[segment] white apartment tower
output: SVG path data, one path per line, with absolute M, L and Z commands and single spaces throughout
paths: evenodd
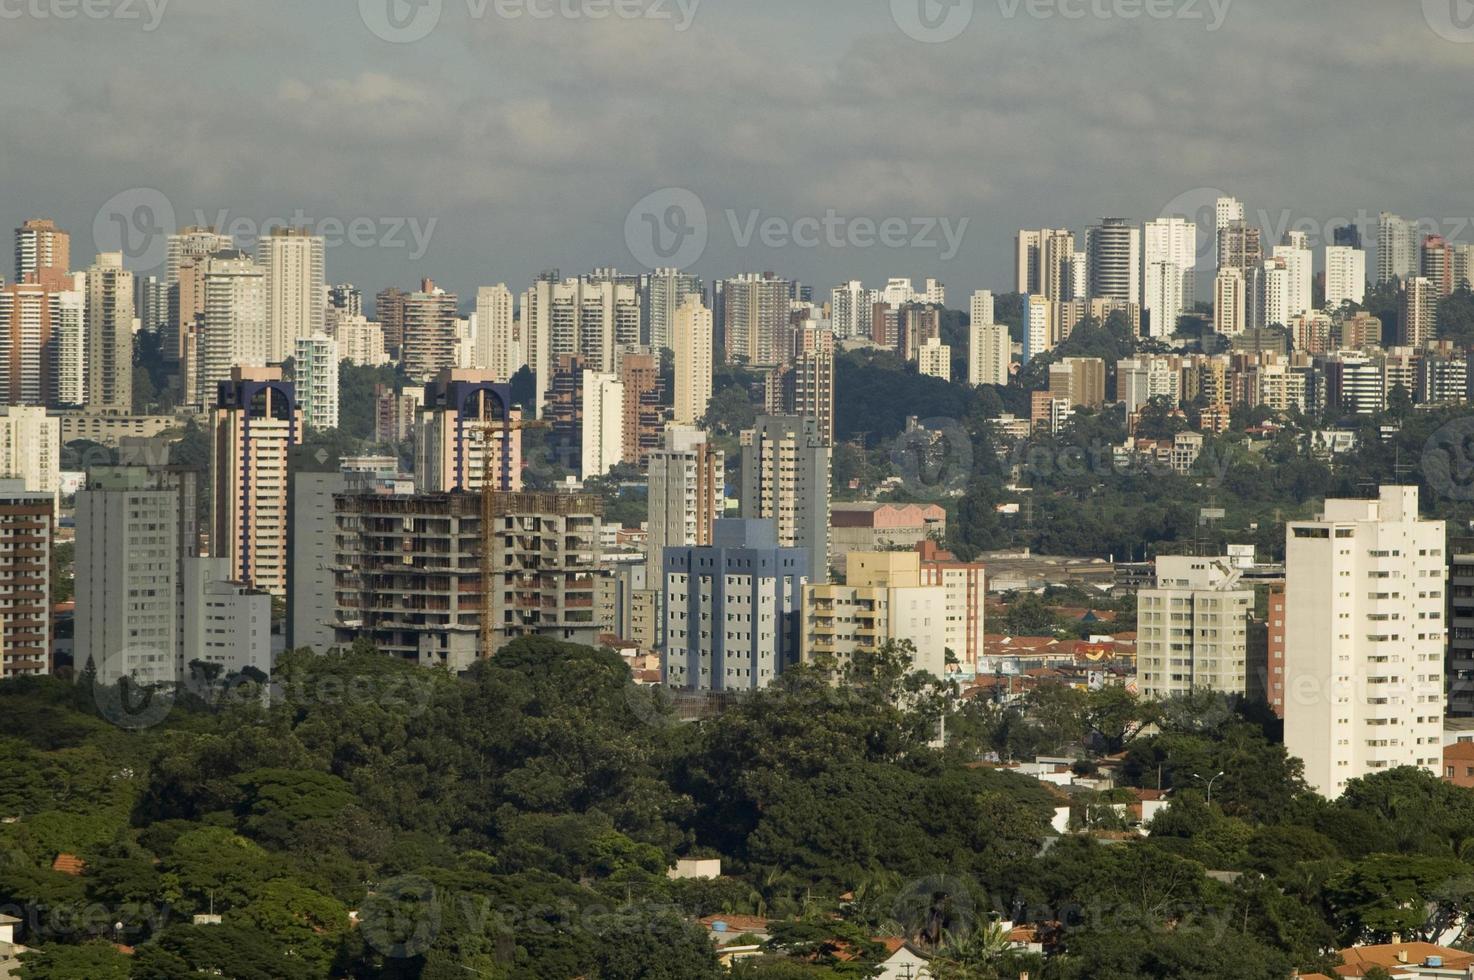
M 921 375 L 938 378 L 944 381 L 951 381 L 951 346 L 942 343 L 939 338 L 928 338 L 918 350 L 918 370 Z
M 1030 295 L 1025 297 L 1023 363 L 1026 363 L 1033 358 L 1052 349 L 1057 343 L 1054 330 L 1054 314 L 1055 304 L 1042 296 Z
M 320 430 L 337 429 L 339 422 L 339 356 L 336 340 L 319 334 L 311 337 L 297 339 L 295 343 L 295 379 L 297 395 L 304 427 Z
M 527 362 L 527 355 L 522 343 L 514 313 L 514 301 L 512 293 L 504 283 L 478 289 L 476 308 L 476 344 L 473 368 L 490 372 L 497 383 L 507 383 Z
M 1148 222 L 1144 228 L 1143 251 L 1142 303 L 1150 318 L 1149 334 L 1154 337 L 1170 336 L 1175 332 L 1179 318 L 1193 309 L 1195 297 L 1197 226 L 1191 221 L 1176 216 Z
M 1220 269 L 1214 281 L 1214 328 L 1217 333 L 1227 335 L 1236 335 L 1244 331 L 1246 324 L 1246 289 L 1243 270 L 1229 265 Z
M 280 363 L 292 354 L 296 340 L 325 332 L 325 239 L 305 229 L 275 228 L 262 237 L 258 244 L 258 257 L 266 277 L 269 334 L 268 363 Z
M 1301 232 L 1287 232 L 1281 244 L 1274 247 L 1272 257 L 1283 260 L 1288 273 L 1287 318 L 1284 322 L 1288 324 L 1288 318 L 1298 316 L 1310 311 L 1313 304 L 1313 254 L 1307 243 L 1305 234 Z
M 693 296 L 702 299 L 704 291 L 702 281 L 694 276 L 673 268 L 656 269 L 646 277 L 644 306 L 649 325 L 649 345 L 657 351 L 673 347 L 672 334 L 676 312 Z
M 1340 797 L 1349 780 L 1400 766 L 1419 767 L 1436 774 L 1441 768 L 1444 701 L 1445 522 L 1420 519 L 1417 487 L 1386 486 L 1375 500 L 1326 500 L 1321 519 L 1288 525 L 1284 683 L 1285 748 L 1303 761 L 1308 785 L 1328 798 Z
M 581 478 L 585 480 L 606 475 L 624 457 L 623 436 L 623 418 L 624 386 L 617 375 L 585 370 L 582 385 L 581 466 Z
M 1090 299 L 1112 299 L 1125 303 L 1140 304 L 1141 230 L 1119 218 L 1108 217 L 1088 230 L 1087 243 Z
M 830 317 L 835 338 L 840 340 L 858 336 L 868 336 L 870 332 L 873 306 L 879 299 L 878 292 L 866 289 L 862 281 L 853 280 L 831 290 Z
M 204 259 L 204 311 L 196 351 L 197 366 L 191 375 L 194 387 L 189 402 L 202 406 L 213 405 L 219 383 L 230 380 L 232 368 L 242 366 L 263 367 L 269 362 L 269 333 L 265 271 L 246 252 L 225 249 Z
M 1241 573 L 1228 558 L 1162 556 L 1156 559 L 1156 586 L 1139 591 L 1138 670 L 1143 695 L 1157 699 L 1203 690 L 1242 695 L 1248 691 L 1247 655 L 1248 622 L 1255 605 L 1255 589 L 1240 582 Z
M 990 290 L 979 290 L 974 292 L 970 300 L 970 324 L 991 324 L 995 322 L 995 307 L 994 296 Z
M 706 415 L 713 392 L 714 324 L 712 312 L 704 306 L 699 295 L 689 295 L 675 313 L 669 344 L 673 354 L 674 388 L 673 420 L 680 425 L 695 425 Z
M 1344 303 L 1349 302 L 1360 305 L 1364 302 L 1366 287 L 1366 255 L 1364 251 L 1348 246 L 1328 245 L 1325 249 L 1325 306 L 1329 309 L 1339 309 Z
M 1405 220 L 1394 214 L 1382 212 L 1378 220 L 1377 284 L 1381 285 L 1394 279 L 1405 279 L 1418 275 L 1420 268 L 1420 255 L 1416 223 Z
M 969 384 L 1006 386 L 1010 380 L 1011 340 L 1008 327 L 1002 324 L 974 321 L 969 330 Z

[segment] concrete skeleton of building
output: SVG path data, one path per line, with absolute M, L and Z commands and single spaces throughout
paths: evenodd
M 1285 745 L 1290 754 L 1304 760 L 1308 785 L 1327 797 L 1339 797 L 1350 780 L 1402 765 L 1440 773 L 1444 706 L 1446 571 L 1444 522 L 1420 519 L 1417 487 L 1384 486 L 1376 499 L 1327 499 L 1320 520 L 1289 523 L 1286 536 L 1285 687 Z

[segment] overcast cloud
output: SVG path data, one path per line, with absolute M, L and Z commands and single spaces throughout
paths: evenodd
M 707 243 L 691 268 L 707 278 L 772 268 L 825 290 L 845 278 L 940 277 L 957 307 L 973 287 L 1010 288 L 1012 235 L 1019 226 L 1083 228 L 1105 214 L 1143 222 L 1201 187 L 1233 192 L 1273 227 L 1287 219 L 1310 225 L 1385 209 L 1433 220 L 1468 242 L 1474 207 L 1466 182 L 1474 135 L 1462 122 L 1474 60 L 1474 28 L 1460 23 L 1461 0 L 984 0 L 920 21 L 914 0 L 708 0 L 550 0 L 445 0 L 430 31 L 403 0 L 0 0 L 1 221 L 52 215 L 72 232 L 74 266 L 88 262 L 104 202 L 166 202 L 178 225 L 224 215 L 253 225 L 300 213 L 341 223 L 346 242 L 329 250 L 328 277 L 373 291 L 430 277 L 469 298 L 476 286 L 504 281 L 519 291 L 540 269 L 638 268 L 625 230 L 668 231 L 627 217 L 633 204 L 664 188 L 687 188 L 705 205 Z M 135 264 L 157 261 L 157 250 L 139 249 Z

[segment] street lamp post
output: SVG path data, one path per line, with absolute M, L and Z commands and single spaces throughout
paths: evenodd
M 1207 805 L 1211 808 L 1211 796 L 1213 783 L 1219 778 L 1226 774 L 1222 770 L 1207 780 Z M 1204 777 L 1195 773 L 1195 778 L 1204 779 Z

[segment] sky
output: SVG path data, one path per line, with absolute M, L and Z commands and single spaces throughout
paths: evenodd
M 1234 194 L 1271 234 L 1298 227 L 1318 245 L 1333 224 L 1392 210 L 1473 242 L 1474 199 L 1466 192 L 1474 131 L 1463 124 L 1474 60 L 1474 2 L 1459 0 L 0 0 L 0 222 L 50 216 L 71 232 L 74 268 L 98 251 L 123 249 L 135 271 L 162 273 L 163 230 L 218 221 L 247 239 L 269 223 L 309 223 L 329 238 L 328 281 L 357 283 L 366 294 L 431 278 L 469 303 L 477 287 L 505 282 L 517 293 L 540 271 L 678 264 L 708 279 L 769 269 L 814 285 L 817 295 L 850 278 L 881 287 L 890 276 L 942 279 L 956 308 L 974 288 L 1011 289 L 1014 235 L 1021 226 L 1085 228 L 1107 214 L 1139 223 L 1169 213 L 1201 214 L 1219 192 Z

